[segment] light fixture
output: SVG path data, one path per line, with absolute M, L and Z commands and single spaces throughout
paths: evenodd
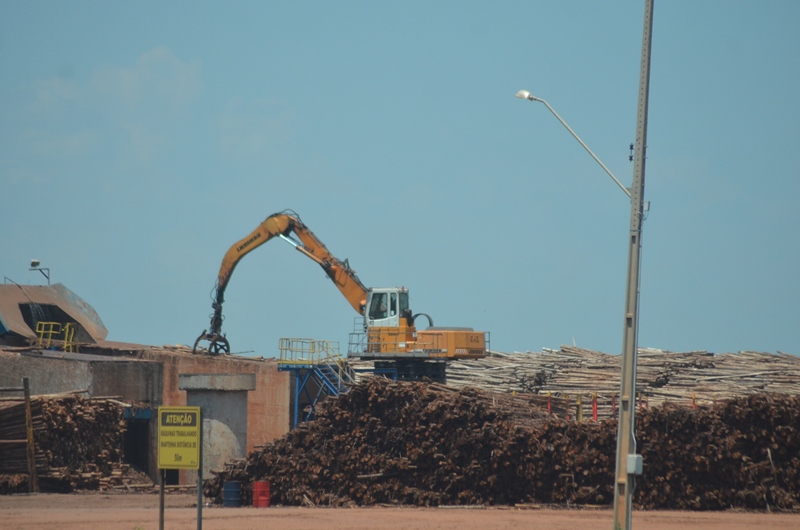
M 29 270 L 33 271 L 37 270 L 43 274 L 47 280 L 50 286 L 50 268 L 40 268 L 40 260 L 36 259 L 32 259 L 30 263 L 31 268 Z

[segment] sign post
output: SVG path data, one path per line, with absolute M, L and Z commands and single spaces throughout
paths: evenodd
M 178 469 L 197 470 L 198 474 L 197 486 L 198 496 L 197 529 L 202 530 L 202 416 L 200 407 L 176 406 L 158 407 L 158 467 L 161 471 L 159 522 L 159 529 L 164 530 L 164 486 L 166 469 Z

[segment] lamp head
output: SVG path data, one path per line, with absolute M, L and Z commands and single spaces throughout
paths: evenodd
M 41 262 L 37 259 L 32 259 L 31 262 L 31 266 L 32 268 L 36 268 L 39 267 L 40 263 Z
M 530 92 L 526 90 L 521 90 L 517 92 L 515 96 L 518 98 L 523 99 L 527 99 L 532 101 L 535 99 L 534 98 Z

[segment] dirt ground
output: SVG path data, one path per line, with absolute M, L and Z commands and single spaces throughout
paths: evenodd
M 381 507 L 346 509 L 281 507 L 261 508 L 227 508 L 210 506 L 203 509 L 202 527 L 207 530 L 256 529 L 304 530 L 314 528 L 330 530 L 353 530 L 384 529 L 388 530 L 447 529 L 469 530 L 504 529 L 567 530 L 612 528 L 613 516 L 611 509 L 551 509 L 502 507 L 494 508 L 389 508 Z M 61 530 L 101 529 L 106 530 L 149 530 L 159 528 L 159 496 L 155 494 L 112 494 L 91 493 L 70 495 L 42 494 L 0 496 L 0 528 L 5 530 L 57 528 Z M 725 512 L 634 512 L 632 523 L 636 530 L 665 530 L 679 528 L 687 530 L 800 529 L 800 513 L 792 514 Z M 171 493 L 165 496 L 165 528 L 172 530 L 191 530 L 197 528 L 196 495 Z

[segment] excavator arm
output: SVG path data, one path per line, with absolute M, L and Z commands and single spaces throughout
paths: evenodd
M 221 334 L 223 318 L 222 311 L 225 291 L 235 268 L 243 257 L 265 243 L 276 237 L 283 239 L 291 244 L 300 252 L 319 264 L 357 313 L 362 313 L 366 302 L 367 289 L 361 282 L 346 260 L 342 261 L 332 255 L 321 241 L 302 222 L 295 212 L 287 210 L 269 216 L 251 233 L 231 246 L 223 258 L 216 284 L 212 304 L 213 312 L 209 329 L 204 331 L 195 342 L 193 353 L 197 353 L 199 345 L 204 342 L 208 342 L 207 351 L 212 354 L 230 353 L 230 346 L 225 336 Z

